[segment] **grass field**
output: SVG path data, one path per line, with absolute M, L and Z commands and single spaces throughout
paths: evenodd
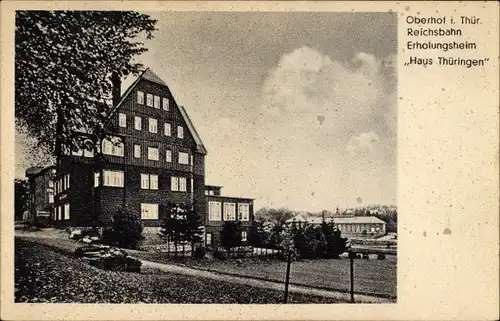
M 259 278 L 276 281 L 283 281 L 286 273 L 286 262 L 275 260 L 246 259 L 238 260 L 201 260 L 187 259 L 176 262 L 159 254 L 147 254 L 133 253 L 145 259 L 160 262 L 183 264 L 208 270 Z M 291 265 L 290 282 L 294 284 L 303 285 L 348 292 L 350 283 L 349 266 L 349 259 L 342 258 L 337 260 L 331 259 L 293 261 Z M 356 293 L 373 295 L 395 299 L 397 294 L 396 256 L 389 255 L 385 260 L 368 259 L 370 260 L 360 259 L 354 260 L 354 287 Z
M 159 274 L 154 271 L 145 271 L 141 273 L 112 272 L 100 270 L 81 261 L 59 253 L 43 245 L 20 240 L 16 240 L 15 249 L 15 302 L 46 303 L 221 303 L 261 304 L 272 303 L 281 303 L 283 299 L 283 292 L 197 277 L 163 273 Z M 339 303 L 334 299 L 291 293 L 289 303 Z

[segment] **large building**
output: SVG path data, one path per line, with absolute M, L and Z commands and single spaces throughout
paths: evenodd
M 101 226 L 109 223 L 119 207 L 126 206 L 141 215 L 145 227 L 159 227 L 168 203 L 191 203 L 199 213 L 203 213 L 205 222 L 209 225 L 206 195 L 205 176 L 205 157 L 207 152 L 184 107 L 178 105 L 166 83 L 147 68 L 123 94 L 116 90 L 122 86 L 115 80 L 113 110 L 110 116 L 110 126 L 116 128 L 112 135 L 97 144 L 101 151 L 96 158 L 92 149 L 67 152 L 57 160 L 57 176 L 55 180 L 55 210 L 56 226 Z M 89 135 L 89 146 L 93 146 L 92 137 Z

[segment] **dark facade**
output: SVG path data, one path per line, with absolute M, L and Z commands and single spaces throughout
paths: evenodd
M 168 203 L 173 202 L 191 203 L 197 211 L 204 214 L 204 220 L 208 223 L 205 177 L 205 160 L 206 150 L 185 109 L 177 104 L 166 84 L 148 68 L 121 96 L 115 92 L 114 107 L 110 117 L 110 126 L 116 128 L 108 138 L 97 144 L 100 152 L 94 153 L 92 149 L 67 152 L 57 160 L 57 171 L 54 215 L 57 226 L 100 226 L 109 224 L 119 207 L 125 206 L 140 214 L 145 227 L 159 227 Z M 89 145 L 93 146 L 91 135 Z
M 242 236 L 242 244 L 246 246 L 249 229 L 254 219 L 254 210 L 253 199 L 247 198 L 230 197 L 220 195 L 220 187 L 218 195 L 206 195 L 206 200 L 207 214 L 205 220 L 205 244 L 208 246 L 215 246 L 220 245 L 220 232 L 225 221 L 240 221 L 243 229 Z
M 53 212 L 54 196 L 54 184 L 53 180 L 56 170 L 55 166 L 50 166 L 45 168 L 37 167 L 32 167 L 27 169 L 26 174 L 28 178 L 28 190 L 29 196 L 28 200 L 29 220 L 31 223 L 35 223 L 35 218 L 38 216 L 45 216 L 45 212 L 51 213 Z

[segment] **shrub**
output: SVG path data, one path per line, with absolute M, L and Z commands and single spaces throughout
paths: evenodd
M 227 253 L 224 249 L 220 248 L 217 248 L 214 252 L 213 256 L 217 259 L 224 260 L 228 257 Z
M 205 257 L 206 252 L 205 248 L 201 247 L 196 247 L 194 250 L 193 255 L 195 258 L 202 259 Z
M 136 248 L 140 242 L 145 238 L 142 235 L 143 228 L 142 223 L 138 214 L 136 214 L 127 207 L 122 207 L 118 209 L 117 214 L 113 218 L 112 226 L 103 232 L 103 241 L 104 243 L 126 248 Z
M 230 248 L 240 246 L 241 244 L 241 237 L 242 231 L 241 222 L 237 221 L 226 221 L 222 227 L 222 229 L 220 233 L 220 237 L 221 245 L 227 249 L 228 253 Z

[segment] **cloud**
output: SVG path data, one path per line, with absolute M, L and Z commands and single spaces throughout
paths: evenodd
M 276 67 L 269 72 L 262 88 L 262 103 L 255 121 L 259 130 L 253 134 L 254 147 L 259 151 L 260 161 L 254 171 L 264 187 L 259 189 L 260 197 L 268 195 L 277 204 L 291 204 L 297 208 L 306 209 L 333 208 L 338 205 L 355 205 L 357 196 L 375 203 L 395 203 L 396 183 L 395 175 L 396 171 L 396 77 L 393 66 L 394 56 L 379 59 L 368 53 L 358 53 L 350 61 L 337 61 L 313 48 L 302 47 L 282 56 Z

